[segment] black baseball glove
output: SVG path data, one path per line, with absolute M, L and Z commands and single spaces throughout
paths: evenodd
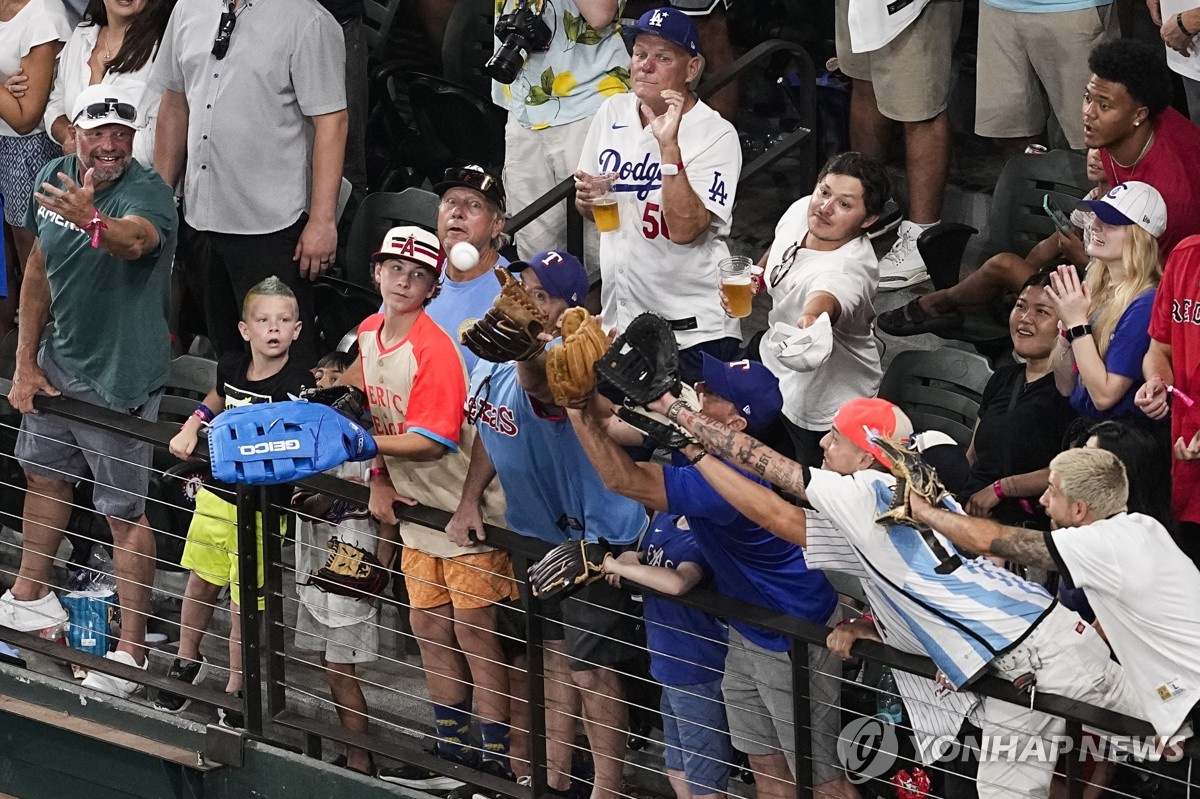
M 348 418 L 368 429 L 374 425 L 369 410 L 369 406 L 365 393 L 357 387 L 348 385 L 336 385 L 323 388 L 315 387 L 303 389 L 300 393 L 300 399 L 330 406 Z
M 540 560 L 530 567 L 528 575 L 533 595 L 541 599 L 564 598 L 579 589 L 601 578 L 604 562 L 613 556 L 604 540 L 596 543 L 572 540 L 564 542 L 551 550 Z
M 674 333 L 666 319 L 652 312 L 646 312 L 636 317 L 622 333 L 618 335 L 602 358 L 595 365 L 598 389 L 617 405 L 646 405 L 670 392 L 678 395 L 680 390 L 679 367 L 679 352 Z
M 389 581 L 389 575 L 375 555 L 350 543 L 342 541 L 335 536 L 329 539 L 328 546 L 331 551 L 324 566 L 311 576 L 310 584 L 329 593 L 356 598 L 371 598 L 382 594 Z

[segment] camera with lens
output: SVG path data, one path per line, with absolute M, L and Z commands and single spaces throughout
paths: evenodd
M 520 7 L 498 19 L 495 29 L 495 36 L 502 44 L 484 66 L 485 73 L 499 83 L 512 84 L 530 52 L 541 52 L 547 50 L 553 35 L 551 30 L 539 14 L 523 2 Z

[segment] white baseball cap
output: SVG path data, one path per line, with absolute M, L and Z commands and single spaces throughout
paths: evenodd
M 429 268 L 440 278 L 442 270 L 442 261 L 440 244 L 435 234 L 417 226 L 398 226 L 390 229 L 385 236 L 378 251 L 371 256 L 372 263 L 390 259 L 405 259 Z
M 1149 184 L 1136 181 L 1130 181 L 1115 186 L 1101 198 L 1082 201 L 1079 206 L 1091 211 L 1102 221 L 1111 225 L 1138 225 L 1156 238 L 1162 235 L 1167 225 L 1167 208 L 1161 194 Z
M 138 114 L 136 98 L 127 89 L 109 84 L 93 84 L 81 91 L 74 102 L 71 116 L 72 124 L 79 128 L 91 129 L 108 124 L 120 124 L 136 130 Z

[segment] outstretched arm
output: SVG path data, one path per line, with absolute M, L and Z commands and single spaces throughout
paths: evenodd
M 910 500 L 914 518 L 949 538 L 956 546 L 980 554 L 992 554 L 1020 564 L 1054 570 L 1059 569 L 1047 547 L 1043 532 L 1001 525 L 991 519 L 968 516 L 932 506 L 925 499 L 914 493 Z
M 807 546 L 806 531 L 806 516 L 803 509 L 785 500 L 765 486 L 750 480 L 715 457 L 704 457 L 696 464 L 697 468 L 706 481 L 728 502 L 740 513 L 776 536 L 802 547 Z
M 568 415 L 583 448 L 608 490 L 635 500 L 656 511 L 667 511 L 667 500 L 663 468 L 659 464 L 634 462 L 629 456 L 607 433 L 608 418 L 600 405 L 600 399 L 595 396 L 587 410 L 568 409 Z
M 708 452 L 752 470 L 772 484 L 789 492 L 802 501 L 806 501 L 805 486 L 805 468 L 800 464 L 787 458 L 751 436 L 734 430 L 702 414 L 683 407 L 678 412 L 674 420 L 694 435 Z M 669 393 L 649 405 L 650 409 L 671 416 L 670 409 L 678 398 Z

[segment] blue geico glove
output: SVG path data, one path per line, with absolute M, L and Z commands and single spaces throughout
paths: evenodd
M 360 461 L 372 459 L 377 453 L 375 442 L 362 426 L 350 420 L 329 406 L 305 401 L 289 401 L 247 405 L 227 410 L 217 417 L 209 427 L 209 443 L 212 471 L 215 478 L 229 483 L 262 484 L 287 483 L 325 471 L 349 460 Z

